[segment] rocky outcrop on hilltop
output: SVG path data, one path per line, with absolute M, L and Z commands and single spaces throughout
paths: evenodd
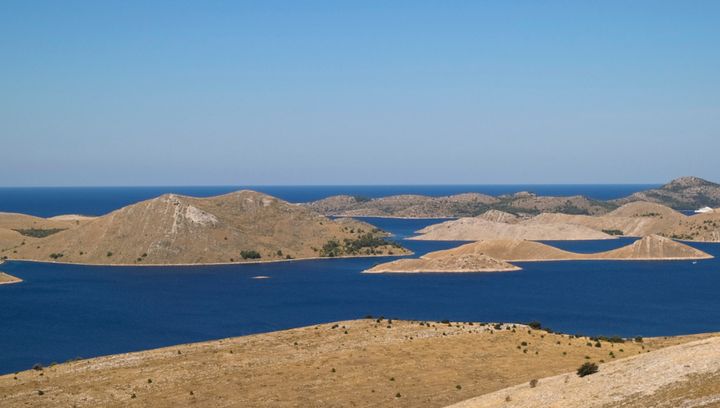
M 216 197 L 199 198 L 168 194 L 119 209 L 111 213 L 83 223 L 76 228 L 61 231 L 36 241 L 31 245 L 23 245 L 10 250 L 0 251 L 0 256 L 16 259 L 98 264 L 181 264 L 241 262 L 319 257 L 404 254 L 409 252 L 384 239 L 385 234 L 366 223 L 353 220 L 333 221 L 302 206 L 291 204 L 271 196 L 251 191 L 240 191 Z
M 683 177 L 674 180 L 657 189 L 653 189 L 635 193 L 627 197 L 613 201 L 618 204 L 623 204 L 634 201 L 645 201 L 657 203 L 676 209 L 685 210 L 695 210 L 704 207 L 710 207 L 714 208 L 720 206 L 720 184 L 715 183 L 696 177 Z

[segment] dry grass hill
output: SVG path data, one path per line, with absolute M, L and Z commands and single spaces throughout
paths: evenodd
M 649 357 L 659 349 L 713 336 L 709 335 L 662 338 L 646 338 L 641 342 L 631 340 L 578 337 L 512 324 L 416 322 L 381 319 L 367 319 L 324 324 L 283 331 L 76 361 L 0 376 L 0 406 L 7 408 L 34 406 L 51 407 L 316 407 L 442 407 L 519 384 L 526 388 L 531 380 L 540 379 L 538 390 L 555 385 L 543 378 L 571 372 L 588 360 L 600 364 L 599 377 L 616 365 L 609 362 L 632 356 Z M 657 376 L 651 363 L 636 375 Z M 621 386 L 622 376 L 598 393 L 608 396 L 610 387 Z M 695 358 L 691 369 L 676 367 L 683 373 L 689 373 L 701 359 Z M 712 364 L 720 353 L 715 352 L 705 363 Z M 683 360 L 666 360 L 663 366 Z
M 545 213 L 529 218 L 514 218 L 492 210 L 477 217 L 467 217 L 435 224 L 418 231 L 420 235 L 412 239 L 429 240 L 467 240 L 500 239 L 556 240 L 589 239 L 609 239 L 614 235 L 641 236 L 656 234 L 677 239 L 696 241 L 720 242 L 720 211 L 688 216 L 660 204 L 644 202 L 631 202 L 607 214 L 594 216 L 553 213 Z
M 302 206 L 294 205 L 267 195 L 251 191 L 240 191 L 216 197 L 198 198 L 169 194 L 122 208 L 104 216 L 82 221 L 76 219 L 71 221 L 44 220 L 48 222 L 74 223 L 78 226 L 1 251 L 0 256 L 16 259 L 96 264 L 176 264 L 221 263 L 322 257 L 391 254 L 407 254 L 407 251 L 383 239 L 384 233 L 365 223 L 349 219 L 333 221 Z
M 428 253 L 417 259 L 402 259 L 378 265 L 366 271 L 368 273 L 408 273 L 431 272 L 507 272 L 521 269 L 507 262 L 520 262 L 574 260 L 660 260 L 711 259 L 711 255 L 686 245 L 661 236 L 650 235 L 624 247 L 604 252 L 587 254 L 570 252 L 542 243 L 525 240 L 487 240 L 466 244 L 456 248 Z

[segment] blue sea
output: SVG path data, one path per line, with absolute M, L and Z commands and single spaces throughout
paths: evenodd
M 535 320 L 561 332 L 593 335 L 650 336 L 720 331 L 720 260 L 653 262 L 581 261 L 522 263 L 523 271 L 507 273 L 393 275 L 363 275 L 359 272 L 391 257 L 314 260 L 268 264 L 184 267 L 96 267 L 8 261 L 0 269 L 25 280 L 19 284 L 0 286 L 0 374 L 25 369 L 36 363 L 60 362 L 77 357 L 89 357 L 283 329 L 372 315 L 403 319 L 525 322 Z M 0 211 L 15 211 L 46 215 L 66 213 L 100 214 L 132 202 L 169 191 L 208 196 L 235 188 L 163 188 L 41 189 L 0 189 Z M 401 193 L 445 195 L 469 190 L 460 186 L 364 187 L 280 187 L 254 188 L 293 201 L 305 201 L 339 193 L 373 196 Z M 531 190 L 544 194 L 583 194 L 600 198 L 619 197 L 648 186 L 556 186 L 475 186 L 473 191 L 489 192 Z M 395 234 L 395 238 L 418 254 L 457 246 L 463 242 L 405 241 L 412 232 L 439 220 L 408 220 L 369 218 L 364 219 Z M 606 241 L 549 242 L 561 248 L 587 252 L 605 250 L 629 244 L 632 238 Z M 720 244 L 692 244 L 700 249 L 720 257 Z M 262 274 L 271 279 L 251 279 Z

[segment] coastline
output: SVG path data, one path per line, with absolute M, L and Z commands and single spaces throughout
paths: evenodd
M 179 266 L 183 267 L 204 266 L 242 265 L 255 264 L 284 263 L 318 260 L 346 259 L 361 258 L 371 258 L 394 257 L 398 258 L 406 256 L 411 256 L 415 254 L 412 250 L 409 253 L 400 255 L 390 255 L 386 254 L 374 255 L 350 255 L 330 257 L 314 257 L 287 259 L 269 260 L 238 262 L 226 262 L 186 263 L 143 264 L 135 264 L 119 263 L 113 264 L 93 263 L 62 262 L 58 261 L 29 259 L 14 259 L 9 258 L 5 261 L 16 262 L 25 262 L 67 265 L 113 267 L 111 266 L 124 267 L 162 267 Z

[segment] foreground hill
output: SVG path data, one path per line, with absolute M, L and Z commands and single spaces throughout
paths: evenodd
M 633 201 L 645 201 L 659 203 L 680 210 L 695 210 L 704 207 L 709 207 L 713 208 L 720 207 L 720 184 L 715 183 L 696 177 L 684 177 L 673 180 L 659 188 L 635 193 L 625 198 L 613 201 L 620 205 Z
M 346 406 L 367 407 L 390 406 L 421 408 L 445 406 L 515 385 L 571 371 L 587 361 L 602 363 L 709 336 L 692 336 L 672 338 L 647 338 L 642 342 L 618 339 L 619 343 L 547 332 L 523 325 L 501 324 L 417 322 L 377 319 L 365 319 L 325 324 L 283 331 L 90 359 L 59 364 L 40 370 L 31 370 L 0 376 L 0 406 L 7 408 L 34 406 L 53 407 L 297 407 Z
M 382 239 L 383 233 L 368 224 L 352 220 L 333 221 L 301 206 L 291 204 L 267 195 L 251 191 L 240 191 L 216 197 L 199 198 L 168 194 L 119 209 L 109 214 L 81 223 L 77 228 L 65 230 L 41 239 L 30 245 L 23 245 L 0 253 L 8 258 L 95 264 L 181 264 L 216 263 L 320 257 L 392 254 L 403 254 L 407 251 Z
M 478 408 L 507 407 L 524 408 L 547 407 L 565 408 L 584 407 L 632 407 L 636 408 L 677 407 L 716 407 L 720 405 L 720 336 L 669 347 L 600 365 L 599 373 L 580 378 L 573 372 L 537 380 L 534 386 L 523 384 L 491 393 L 456 404 L 451 408 Z
M 428 253 L 417 259 L 402 259 L 378 265 L 366 271 L 368 273 L 408 273 L 431 272 L 507 272 L 521 269 L 507 262 L 521 262 L 575 260 L 665 260 L 710 259 L 711 255 L 686 245 L 661 236 L 650 235 L 624 247 L 599 253 L 576 253 L 563 250 L 543 243 L 525 240 L 487 240 L 466 244 L 456 248 Z
M 593 200 L 581 196 L 563 197 L 552 197 L 540 196 L 527 192 L 521 192 L 516 194 L 496 197 L 475 193 L 468 193 L 442 197 L 434 197 L 418 195 L 401 195 L 369 199 L 355 196 L 335 196 L 305 204 L 306 206 L 326 215 L 341 216 L 407 217 L 412 218 L 474 217 L 492 209 L 517 214 L 537 214 L 541 212 L 554 212 L 578 214 L 602 214 L 614 209 L 616 205 Z

